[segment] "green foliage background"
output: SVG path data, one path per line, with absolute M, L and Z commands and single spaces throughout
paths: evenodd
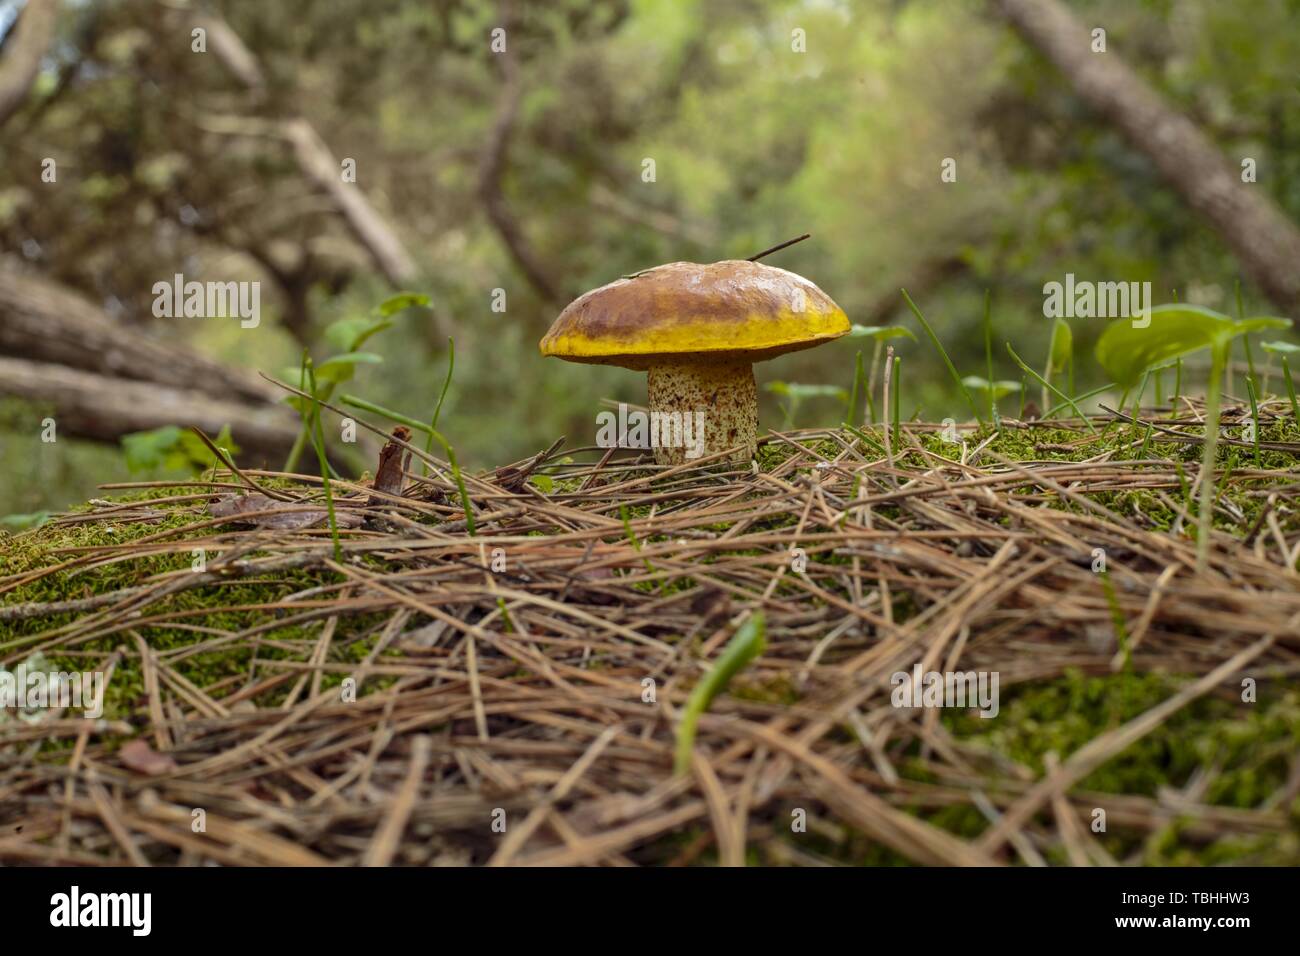
M 814 238 L 767 260 L 812 278 L 860 324 L 914 324 L 896 291 L 906 284 L 964 374 L 983 373 L 983 290 L 992 289 L 995 335 L 1041 368 L 1052 326 L 1042 315 L 1042 283 L 1065 278 L 1153 282 L 1156 302 L 1179 298 L 1230 313 L 1238 263 L 1118 133 L 1084 108 L 1066 82 L 978 0 L 563 0 L 518 5 L 510 40 L 523 87 L 501 184 L 502 199 L 562 299 L 658 262 L 744 257 L 807 230 Z M 167 36 L 153 2 L 99 0 L 72 5 L 32 106 L 5 127 L 0 172 L 0 249 L 102 303 L 125 324 L 264 371 L 297 364 L 303 345 L 324 356 L 323 328 L 340 318 L 365 315 L 391 292 L 281 147 L 215 130 L 247 101 L 211 57 L 190 53 L 188 35 Z M 456 337 L 457 373 L 439 425 L 470 468 L 501 464 L 535 452 L 563 433 L 573 445 L 591 444 L 600 399 L 644 401 L 643 375 L 540 359 L 535 345 L 560 307 L 529 284 L 485 212 L 478 171 L 502 101 L 503 73 L 487 42 L 500 17 L 496 4 L 466 0 L 286 0 L 258 3 L 213 4 L 258 57 L 268 80 L 261 116 L 305 115 L 337 156 L 356 159 L 359 186 L 394 225 L 417 260 L 432 309 L 410 310 L 366 347 L 385 356 L 383 366 L 359 366 L 350 390 L 421 419 L 430 415 L 442 384 L 448 336 Z M 1259 183 L 1293 219 L 1300 219 L 1300 4 L 1294 0 L 1078 0 L 1075 13 L 1107 30 L 1108 46 L 1191 117 L 1232 160 L 1256 158 Z M 39 442 L 41 409 L 7 401 L 0 408 L 0 514 L 61 507 L 128 475 L 120 451 L 61 438 L 56 450 Z M 154 320 L 150 287 L 180 270 L 191 278 L 263 279 L 263 324 L 247 331 L 231 320 Z M 903 417 L 963 415 L 961 401 L 925 338 L 894 341 L 902 357 Z M 776 380 L 850 387 L 858 342 L 844 341 L 757 367 L 766 424 L 782 420 L 766 384 Z M 1090 353 L 1102 321 L 1080 319 L 1073 325 L 1080 391 L 1103 381 Z M 843 408 L 833 397 L 801 403 L 795 424 L 839 422 Z M 997 341 L 994 378 L 1021 378 Z M 59 187 L 40 182 L 40 160 L 59 159 Z M 1247 284 L 1246 314 L 1275 311 Z M 943 158 L 957 159 L 957 183 L 940 182 Z M 506 312 L 491 311 L 493 289 L 506 290 Z M 791 51 L 793 30 L 805 31 L 807 53 Z M 656 182 L 642 181 L 643 159 L 655 160 Z

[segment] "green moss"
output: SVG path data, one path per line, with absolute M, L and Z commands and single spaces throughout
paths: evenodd
M 744 700 L 788 706 L 796 703 L 802 698 L 789 674 L 781 673 L 761 680 L 752 678 L 746 679 L 739 677 L 733 679 L 728 687 L 727 691 L 731 696 Z
M 1093 794 L 1104 809 L 1107 794 L 1160 798 L 1168 788 L 1186 789 L 1197 774 L 1213 768 L 1198 801 L 1209 806 L 1254 810 L 1284 786 L 1300 742 L 1300 690 L 1264 680 L 1255 705 L 1225 695 L 1199 699 L 1079 782 L 1071 792 Z M 978 758 L 981 750 L 1043 773 L 1048 751 L 1065 760 L 1080 747 L 1170 697 L 1187 680 L 1173 675 L 1128 673 L 1099 677 L 1070 673 L 1060 678 L 1002 689 L 1001 712 L 995 721 L 947 710 L 941 716 L 944 726 Z M 188 539 L 212 535 L 213 528 L 186 529 L 207 519 L 202 503 L 163 500 L 198 489 L 181 486 L 141 490 L 120 500 L 148 504 L 159 513 L 146 522 L 54 523 L 2 540 L 0 578 L 47 568 L 78 557 L 71 549 L 120 544 L 171 531 L 172 550 L 88 568 L 72 567 L 48 574 L 5 595 L 6 603 L 59 601 L 110 593 L 143 583 L 156 574 L 190 568 Z M 1157 865 L 1300 864 L 1300 800 L 1278 811 L 1289 815 L 1286 830 L 1258 834 L 1240 831 L 1208 840 L 1204 828 L 1170 810 L 1168 822 L 1153 830 L 1111 824 L 1097 839 L 1116 860 Z M 295 592 L 340 583 L 332 571 L 296 570 L 248 580 L 235 580 L 177 592 L 149 609 L 187 623 L 232 633 L 280 620 L 285 611 L 240 607 L 279 602 Z M 1017 461 L 1084 461 L 1111 449 L 1116 457 L 1137 457 L 1145 430 L 1117 424 L 1095 435 L 1047 426 L 1003 429 L 989 446 L 1000 456 Z M 1256 475 L 1252 453 L 1221 445 L 1220 466 L 1231 469 L 1222 494 L 1242 517 L 1216 516 L 1220 527 L 1239 534 L 1258 519 L 1271 487 L 1294 483 L 1295 460 L 1285 453 L 1264 452 L 1264 467 L 1293 470 L 1268 476 Z M 849 828 L 839 840 L 822 833 L 788 834 L 788 818 L 777 814 L 774 833 L 807 852 L 854 864 L 905 865 L 906 859 Z M 245 643 L 167 660 L 168 666 L 200 688 L 235 677 L 217 696 L 241 685 L 255 652 Z M 1146 528 L 1173 529 L 1185 492 L 1173 483 L 1166 488 L 1090 492 L 1094 500 L 1123 515 L 1141 515 Z M 148 711 L 143 678 L 135 658 L 123 657 L 107 690 L 106 717 L 139 722 Z M 384 615 L 340 617 L 327 661 L 356 665 L 373 650 Z M 306 660 L 324 622 L 286 623 L 264 632 L 255 653 L 265 661 Z M 990 824 L 968 801 L 939 806 L 920 799 L 903 809 L 967 840 L 979 836 Z M 735 698 L 780 707 L 796 704 L 801 696 L 788 675 L 760 679 L 752 675 L 734 682 L 727 692 Z M 0 623 L 0 652 L 13 656 L 40 634 L 76 620 L 70 613 Z M 49 658 L 51 665 L 73 671 L 133 641 L 129 634 L 119 630 Z M 158 653 L 187 649 L 213 636 L 164 622 L 133 625 Z M 1158 434 L 1147 443 L 1144 457 L 1185 463 L 1189 477 L 1197 465 L 1199 446 L 1159 440 Z M 920 787 L 946 785 L 926 768 L 915 745 L 890 757 L 902 776 Z M 691 828 L 637 852 L 649 861 L 667 862 L 708 829 Z M 696 578 L 685 575 L 633 585 L 659 597 L 689 592 Z M 794 448 L 774 441 L 758 448 L 758 466 L 769 472 L 788 461 Z M 918 612 L 914 594 L 900 588 L 893 593 L 893 619 L 904 623 Z M 960 447 L 942 441 L 937 432 L 912 433 L 932 453 L 956 460 Z M 1300 428 L 1288 420 L 1261 430 L 1265 442 L 1300 441 Z M 750 522 L 754 531 L 788 530 L 798 518 L 784 512 Z M 786 575 L 773 593 L 817 605 L 797 581 Z M 1078 507 L 1028 482 L 1020 490 L 1057 509 Z M 37 759 L 63 761 L 71 740 L 45 742 Z M 769 552 L 738 548 L 701 555 L 700 564 Z M 258 706 L 276 706 L 290 693 L 297 677 L 258 698 Z M 908 521 L 907 509 L 891 504 L 874 509 L 879 521 Z M 852 557 L 809 548 L 810 562 L 843 565 Z M 934 463 L 908 447 L 895 449 L 899 460 L 931 468 Z M 811 442 L 817 453 L 833 459 L 843 448 L 833 440 Z M 1289 534 L 1300 520 L 1294 508 L 1273 512 Z M 575 490 L 586 479 L 555 476 L 555 493 Z M 346 674 L 329 672 L 320 679 L 324 688 L 338 687 Z M 394 677 L 368 679 L 363 694 L 392 684 Z M 697 530 L 721 534 L 734 526 L 727 520 Z M 628 506 L 629 519 L 646 518 L 650 506 Z M 651 534 L 640 543 L 649 550 L 670 540 Z M 1044 851 L 1050 863 L 1068 862 L 1058 847 Z M 970 449 L 992 433 L 987 429 L 966 439 Z M 843 582 L 826 580 L 820 586 L 844 595 Z M 387 568 L 377 555 L 363 559 L 374 571 Z M 713 848 L 698 855 L 696 864 L 717 861 Z M 835 739 L 852 744 L 853 731 L 840 727 Z M 670 497 L 657 503 L 660 514 L 674 503 Z M 696 635 L 686 653 L 697 652 L 702 637 Z M 752 862 L 775 862 L 757 854 Z

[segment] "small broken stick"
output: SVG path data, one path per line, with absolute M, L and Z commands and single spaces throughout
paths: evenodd
M 380 452 L 378 468 L 373 483 L 374 490 L 394 496 L 400 497 L 404 486 L 405 472 L 409 464 L 411 452 L 400 442 L 408 442 L 411 436 L 410 428 L 399 425 L 392 430 L 390 440 L 386 442 Z M 367 503 L 371 507 L 385 504 L 384 499 L 371 495 Z

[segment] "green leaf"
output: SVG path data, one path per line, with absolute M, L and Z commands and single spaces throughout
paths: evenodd
M 173 455 L 169 461 L 168 467 L 198 471 L 206 470 L 219 463 L 224 466 L 225 462 L 218 462 L 218 458 L 196 434 L 188 430 L 183 430 L 180 436 Z M 234 443 L 229 424 L 225 425 L 213 441 L 220 448 L 233 458 L 241 449 Z
M 156 429 L 124 435 L 120 441 L 128 469 L 132 473 L 150 471 L 163 466 L 168 458 L 176 450 L 183 431 L 178 426 L 168 425 Z
M 1261 347 L 1266 351 L 1276 354 L 1292 354 L 1300 352 L 1300 346 L 1286 341 L 1275 341 L 1271 342 L 1262 343 Z
M 1065 320 L 1058 317 L 1055 321 L 1050 348 L 1049 361 L 1050 377 L 1064 370 L 1072 359 L 1073 345 L 1071 328 Z
M 327 326 L 324 333 L 325 339 L 335 348 L 343 352 L 354 352 L 368 339 L 377 333 L 393 326 L 392 320 L 363 317 L 340 319 Z
M 854 324 L 844 338 L 872 338 L 878 341 L 883 341 L 894 338 L 905 337 L 916 341 L 915 335 L 907 328 L 900 326 L 865 326 Z
M 1082 411 L 1074 400 L 1051 384 L 1023 361 L 1014 350 L 1010 342 L 1006 342 L 1006 349 L 1016 363 L 1026 375 L 1032 378 L 1049 392 L 1069 405 L 1075 413 L 1084 423 L 1091 432 L 1095 432 L 1095 428 L 1089 419 Z
M 411 307 L 428 307 L 431 301 L 429 296 L 425 294 L 405 292 L 393 296 L 381 303 L 377 310 L 381 316 L 388 317 Z
M 554 488 L 554 482 L 552 478 L 543 474 L 535 474 L 527 480 L 545 494 L 550 494 Z
M 1100 337 L 1095 350 L 1096 359 L 1120 385 L 1129 388 L 1137 385 L 1144 373 L 1154 366 L 1205 348 L 1219 350 L 1237 336 L 1259 331 L 1290 327 L 1290 320 L 1276 317 L 1260 317 L 1236 321 L 1225 315 L 1203 307 L 1173 304 L 1154 307 L 1150 311 L 1149 324 L 1136 328 L 1130 319 L 1117 320 L 1109 324 Z
M 1021 383 L 1017 381 L 1005 380 L 999 380 L 992 383 L 993 398 L 996 400 L 1021 390 Z M 982 376 L 970 375 L 961 380 L 966 387 L 987 396 L 990 389 L 990 383 Z
M 121 442 L 128 468 L 132 473 L 157 470 L 200 472 L 218 463 L 216 457 L 202 440 L 193 432 L 169 425 L 152 430 L 124 435 Z M 214 441 L 217 446 L 223 448 L 233 457 L 241 450 L 233 441 L 230 426 L 226 424 Z
M 823 397 L 836 398 L 840 400 L 847 400 L 848 392 L 845 388 L 838 386 L 781 382 L 771 382 L 765 386 L 765 390 L 775 394 L 783 395 L 800 400 L 808 398 Z
M 51 513 L 45 510 L 36 512 L 24 514 L 11 514 L 0 518 L 0 525 L 16 532 L 28 530 L 39 527 L 50 519 Z
M 361 352 L 351 352 L 346 354 L 333 356 L 327 359 L 315 367 L 316 381 L 333 384 L 337 384 L 351 379 L 354 373 L 356 364 L 379 364 L 383 362 L 383 357 L 375 353 Z

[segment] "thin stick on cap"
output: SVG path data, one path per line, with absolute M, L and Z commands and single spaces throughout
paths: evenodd
M 752 262 L 757 261 L 767 256 L 811 237 L 810 233 L 805 234 L 772 247 L 761 252 L 751 257 L 747 260 Z

